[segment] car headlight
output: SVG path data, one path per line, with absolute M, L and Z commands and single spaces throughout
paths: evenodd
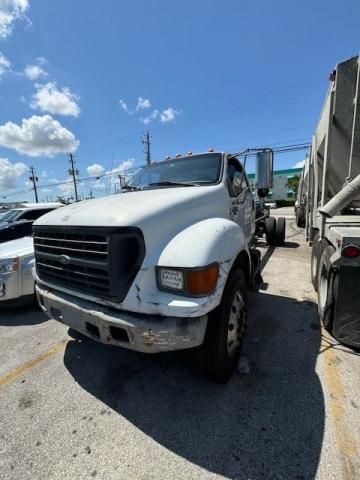
M 208 266 L 193 269 L 185 268 L 159 267 L 157 276 L 159 289 L 164 290 L 171 291 L 175 293 L 192 296 L 205 296 L 211 293 L 215 290 L 219 272 L 219 268 L 218 264 L 212 264 Z
M 2 259 L 0 259 L 0 274 L 3 273 L 10 273 L 15 272 L 18 270 L 19 264 L 19 257 L 17 256 L 15 257 L 8 258 Z

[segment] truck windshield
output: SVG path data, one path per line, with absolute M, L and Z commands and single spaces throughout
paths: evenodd
M 135 189 L 133 190 L 148 188 L 177 187 L 210 184 L 216 183 L 220 178 L 222 154 L 216 153 L 207 154 L 184 157 L 169 160 L 144 167 L 134 175 L 123 189 Z

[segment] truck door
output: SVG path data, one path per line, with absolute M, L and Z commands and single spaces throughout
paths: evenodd
M 246 175 L 241 164 L 235 159 L 230 159 L 228 165 L 228 185 L 230 197 L 230 219 L 236 222 L 243 230 L 246 240 L 249 241 L 253 235 L 255 230 L 254 214 L 255 210 L 254 201 Z

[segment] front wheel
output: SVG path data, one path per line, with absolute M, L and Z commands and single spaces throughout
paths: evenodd
M 200 365 L 207 376 L 219 383 L 225 383 L 228 381 L 236 367 L 245 333 L 246 319 L 247 312 L 246 307 L 246 280 L 244 272 L 240 269 L 233 271 L 226 285 L 221 303 L 209 316 L 208 325 L 204 343 L 200 352 Z

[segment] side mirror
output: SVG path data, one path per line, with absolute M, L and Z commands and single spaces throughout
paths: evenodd
M 124 176 L 120 175 L 119 176 L 120 188 L 122 189 L 126 184 L 126 180 Z
M 265 198 L 273 184 L 273 157 L 274 157 L 272 149 L 267 148 L 260 151 L 256 153 L 256 179 L 255 184 L 259 198 Z

